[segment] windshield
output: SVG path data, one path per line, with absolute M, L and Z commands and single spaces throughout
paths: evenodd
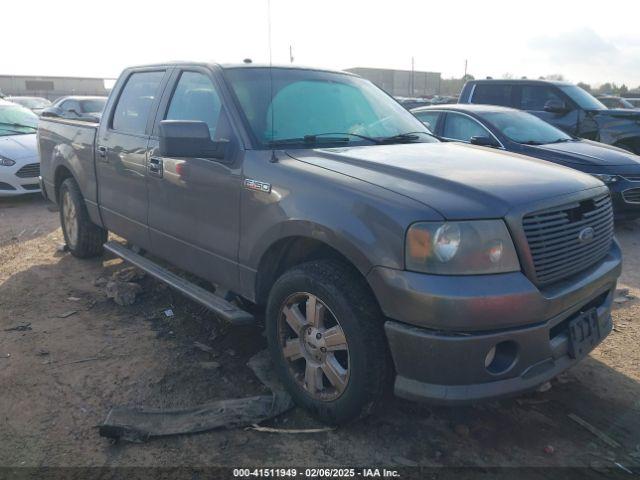
M 84 100 L 80 101 L 81 107 L 83 113 L 101 113 L 103 110 L 106 103 L 106 99 L 92 99 L 90 100 Z
M 523 144 L 542 144 L 555 143 L 572 140 L 572 138 L 562 131 L 531 114 L 519 111 L 506 111 L 504 112 L 489 112 L 480 114 L 481 117 L 492 124 L 504 135 L 515 142 Z
M 49 100 L 43 98 L 27 97 L 9 97 L 7 100 L 29 108 L 44 108 L 52 104 Z
M 591 95 L 591 94 L 579 87 L 574 85 L 558 86 L 567 95 L 581 108 L 587 110 L 602 110 L 607 108 L 604 104 Z
M 29 134 L 34 133 L 37 129 L 38 117 L 28 109 L 18 105 L 4 105 L 0 107 L 0 136 L 14 135 L 19 134 Z
M 231 68 L 225 70 L 225 75 L 237 97 L 241 108 L 252 132 L 261 148 L 273 147 L 280 143 L 286 144 L 288 148 L 303 148 L 320 144 L 374 145 L 384 140 L 388 143 L 425 142 L 436 142 L 424 125 L 389 96 L 369 82 L 360 78 L 344 74 L 306 70 L 275 68 Z

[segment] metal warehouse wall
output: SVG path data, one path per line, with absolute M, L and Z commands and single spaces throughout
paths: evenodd
M 98 78 L 63 77 L 29 76 L 0 75 L 0 90 L 4 95 L 29 96 L 36 96 L 43 97 L 53 100 L 62 96 L 71 95 L 94 95 L 103 96 L 108 95 L 108 91 L 105 87 L 105 79 Z M 111 79 L 106 79 L 107 82 L 113 83 Z
M 441 73 L 437 72 L 433 72 L 401 70 L 366 68 L 357 67 L 348 69 L 346 71 L 359 75 L 369 80 L 393 96 L 419 97 L 440 94 Z

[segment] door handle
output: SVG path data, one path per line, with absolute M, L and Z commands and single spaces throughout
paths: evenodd
M 102 159 L 104 161 L 108 161 L 108 159 L 107 154 L 108 150 L 106 146 L 98 146 L 97 149 L 100 159 Z
M 149 174 L 157 177 L 162 178 L 163 176 L 163 159 L 160 157 L 151 156 L 149 160 L 148 168 Z

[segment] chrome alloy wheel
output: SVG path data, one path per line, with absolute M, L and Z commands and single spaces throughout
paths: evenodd
M 323 401 L 332 401 L 340 397 L 346 388 L 349 380 L 349 353 L 346 337 L 336 317 L 318 297 L 309 293 L 295 293 L 287 298 L 281 308 L 278 323 L 278 334 L 283 355 L 294 378 L 306 393 L 315 399 Z
M 70 247 L 75 247 L 78 240 L 78 223 L 77 212 L 69 191 L 65 190 L 63 193 L 62 202 L 62 217 L 64 224 L 64 228 L 68 238 L 67 239 Z

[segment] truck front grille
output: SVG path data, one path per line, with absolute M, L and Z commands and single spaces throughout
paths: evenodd
M 613 213 L 609 193 L 605 195 L 528 214 L 523 218 L 523 227 L 529 244 L 538 284 L 545 285 L 553 283 L 568 277 L 588 268 L 603 259 L 610 249 L 613 237 Z
M 40 174 L 40 163 L 31 163 L 33 164 L 28 164 L 24 166 L 17 171 L 15 175 L 21 178 L 29 178 L 38 177 Z
M 640 182 L 640 174 L 623 174 L 622 177 L 630 181 L 635 182 Z

